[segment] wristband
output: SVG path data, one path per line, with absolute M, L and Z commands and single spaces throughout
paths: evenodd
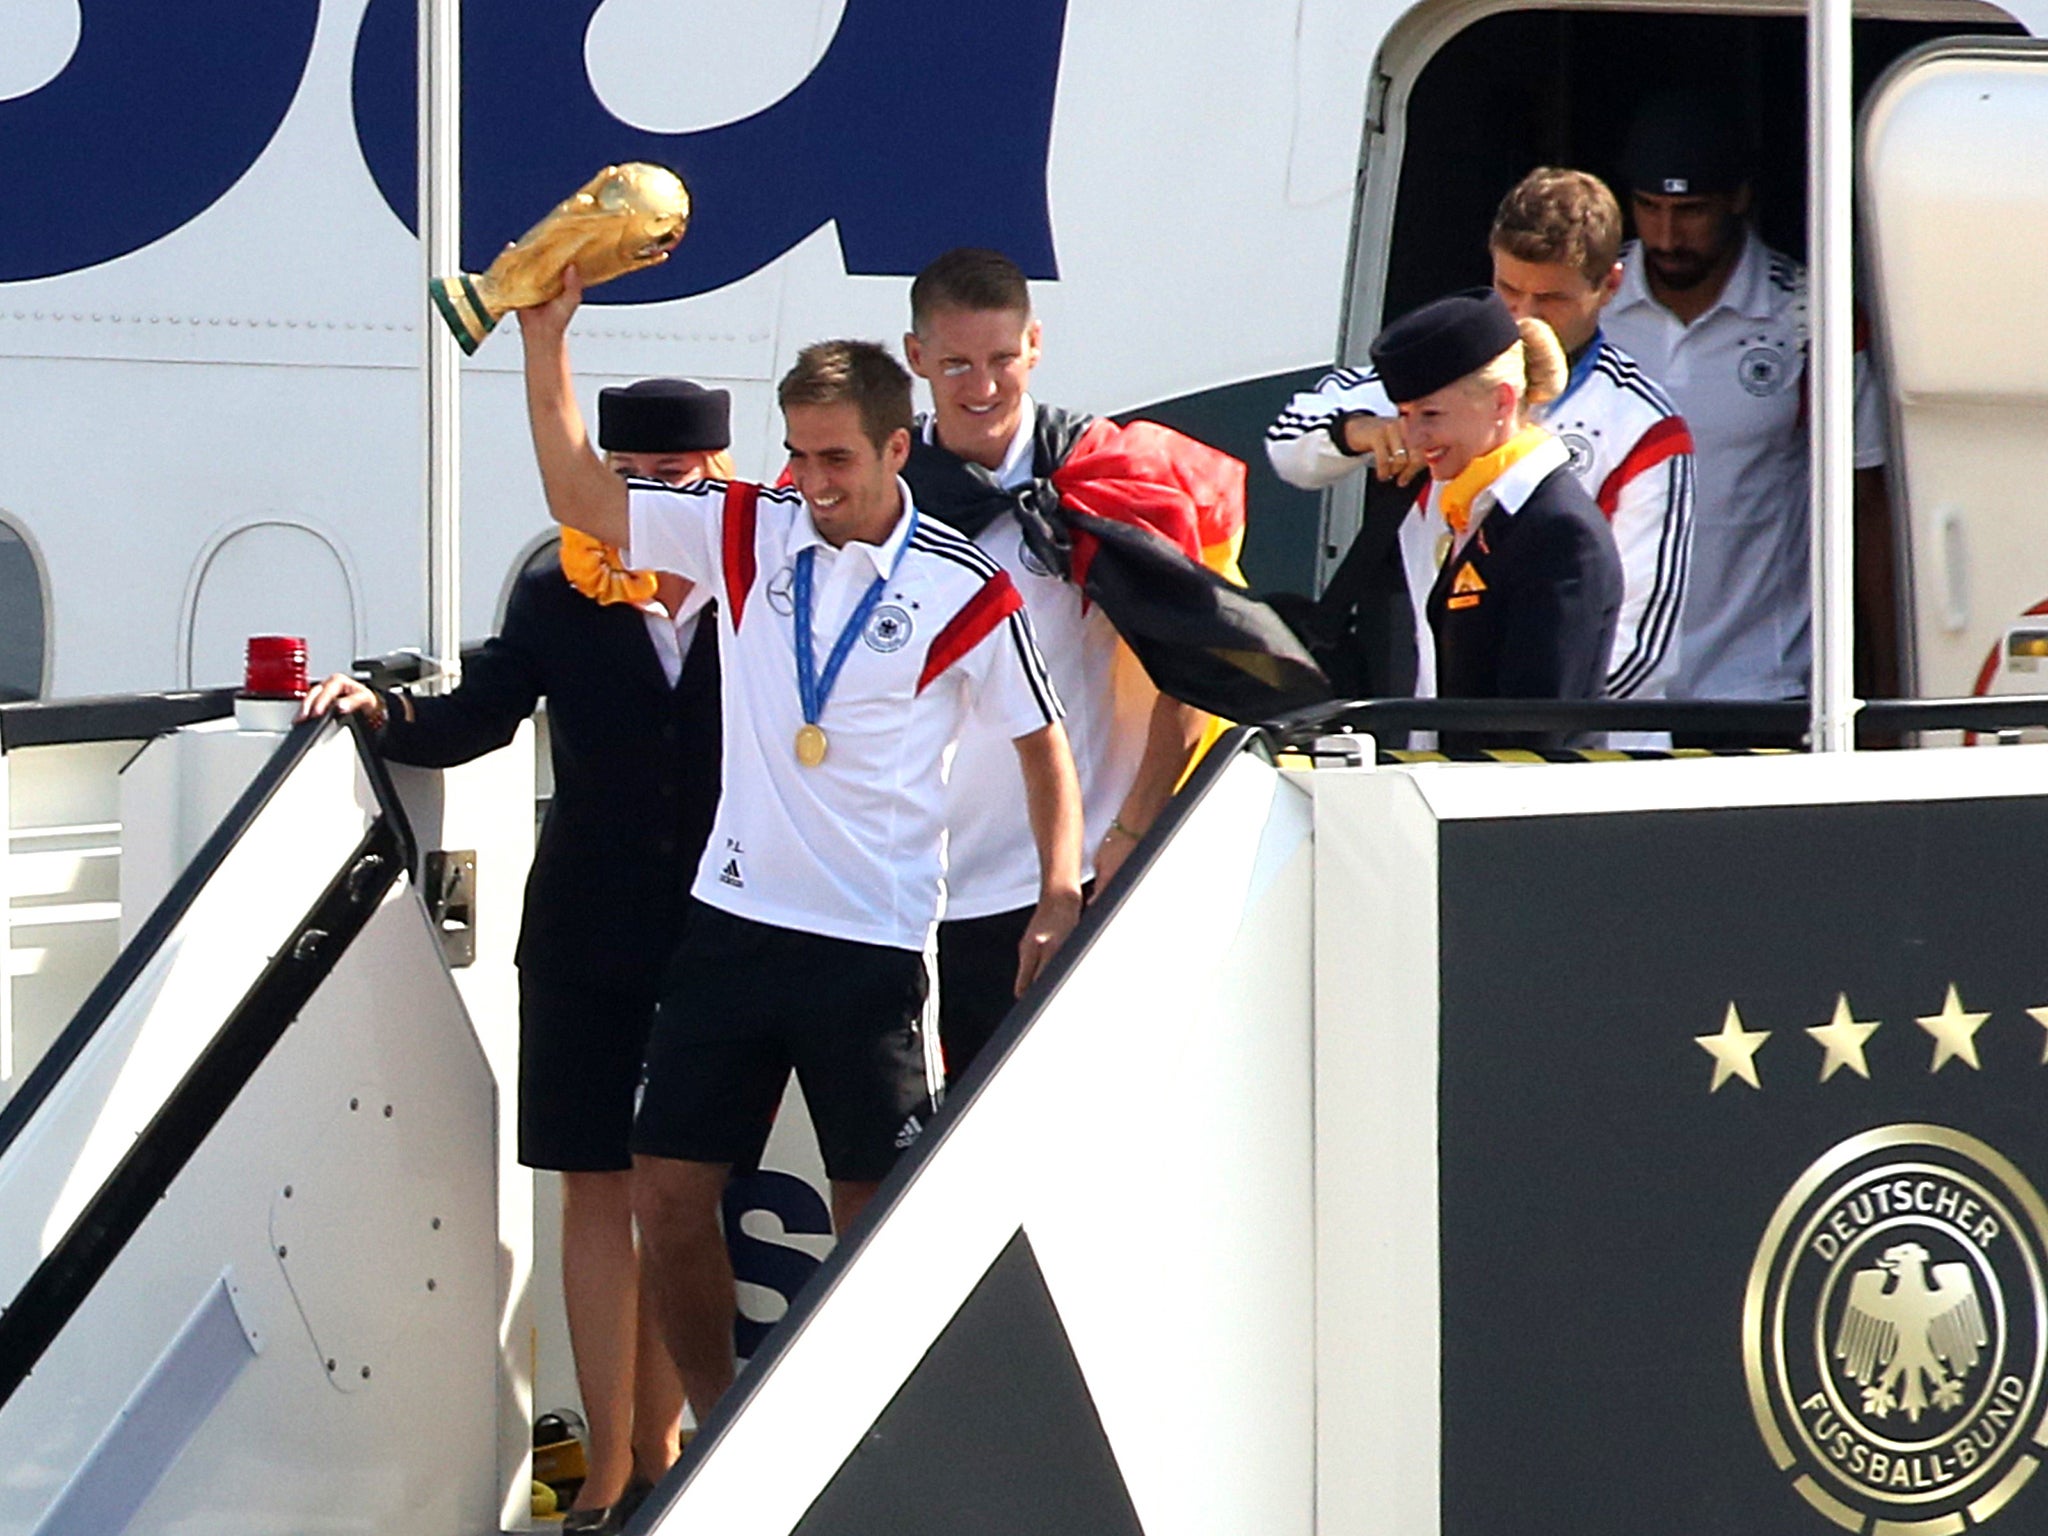
M 1134 841 L 1140 840 L 1140 834 L 1130 828 L 1117 817 L 1113 817 L 1105 835 L 1120 834 Z

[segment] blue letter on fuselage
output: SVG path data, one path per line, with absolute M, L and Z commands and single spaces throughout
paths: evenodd
M 776 1219 L 785 1235 L 831 1236 L 831 1219 L 824 1201 L 814 1187 L 792 1174 L 767 1169 L 733 1173 L 722 1198 L 722 1213 L 731 1266 L 737 1283 L 755 1287 L 781 1297 L 786 1312 L 820 1263 L 801 1248 L 756 1237 L 745 1230 L 743 1218 L 751 1211 L 766 1211 Z M 735 1353 L 740 1360 L 750 1360 L 774 1324 L 751 1317 L 743 1309 L 735 1316 Z
M 464 7 L 463 264 L 474 271 L 605 164 L 638 159 L 671 165 L 691 189 L 695 217 L 686 241 L 666 264 L 595 291 L 604 303 L 651 302 L 706 292 L 757 272 L 829 220 L 835 220 L 849 273 L 908 276 L 949 246 L 979 245 L 1003 250 L 1032 277 L 1056 276 L 1045 177 L 1067 0 L 967 4 L 957 0 L 847 0 L 840 28 L 813 72 L 780 101 L 741 121 L 683 134 L 649 133 L 614 118 L 592 90 L 585 66 L 584 37 L 601 0 L 540 0 L 513 17 L 502 1 Z M 357 129 L 368 165 L 386 200 L 408 227 L 415 227 L 415 0 L 371 0 L 358 38 L 354 82 Z M 697 58 L 676 60 L 677 72 L 735 68 L 744 40 L 719 37 Z
M 0 103 L 0 203 L 10 211 L 0 223 L 0 283 L 34 279 L 87 268 L 149 245 L 212 206 L 255 163 L 284 119 L 304 74 L 318 17 L 318 0 L 180 0 L 81 0 L 79 39 L 72 57 L 55 79 L 25 96 Z

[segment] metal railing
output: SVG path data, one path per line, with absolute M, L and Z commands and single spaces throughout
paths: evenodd
M 1800 738 L 1807 730 L 1811 712 L 1806 701 L 1422 699 L 1393 698 L 1334 702 L 1292 712 L 1266 724 L 1267 731 L 1283 746 L 1306 746 L 1320 737 L 1349 732 L 1388 738 L 1414 731 L 1436 731 L 1476 742 L 1525 734 L 1565 736 L 1611 732 L 1670 732 L 1679 737 L 1714 737 L 1736 747 L 1746 740 L 1775 744 Z M 1996 734 L 2048 727 L 2048 694 L 1976 698 L 1865 701 L 1855 716 L 1859 740 L 1876 741 L 1941 730 Z
M 374 913 L 388 888 L 417 864 L 417 847 L 402 807 L 358 716 L 338 721 L 307 721 L 294 728 L 223 819 L 17 1094 L 0 1111 L 0 1158 L 11 1154 L 24 1131 L 173 934 L 206 885 L 297 766 L 325 734 L 345 728 L 353 737 L 377 810 L 364 835 L 245 994 L 224 1002 L 222 1019 L 189 1071 L 178 1082 L 161 1084 L 162 1097 L 149 1122 L 25 1283 L 0 1311 L 0 1406 L 19 1388 L 236 1098 Z
M 145 740 L 189 724 L 222 718 L 233 712 L 234 688 L 211 689 L 0 703 L 0 751 L 96 741 Z

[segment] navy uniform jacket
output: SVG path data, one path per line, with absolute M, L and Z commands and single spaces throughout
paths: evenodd
M 1622 575 L 1615 542 L 1600 509 L 1575 479 L 1560 449 L 1556 466 L 1538 480 L 1516 507 L 1500 501 L 1483 518 L 1464 547 L 1447 558 L 1428 597 L 1427 614 L 1437 645 L 1437 695 L 1446 698 L 1598 698 L 1604 691 L 1606 666 L 1621 603 Z M 1510 470 L 1496 486 L 1511 500 Z
M 393 707 L 384 736 L 383 753 L 393 761 L 431 767 L 460 764 L 505 744 L 543 696 L 548 700 L 554 791 L 528 880 L 517 958 L 523 977 L 551 984 L 589 984 L 652 993 L 680 934 L 688 894 L 717 803 L 720 777 L 720 690 L 715 618 L 705 609 L 676 687 L 670 688 L 641 612 L 627 604 L 601 605 L 575 590 L 556 567 L 523 574 L 515 586 L 502 629 L 464 669 L 462 684 L 449 695 L 415 698 L 413 723 Z

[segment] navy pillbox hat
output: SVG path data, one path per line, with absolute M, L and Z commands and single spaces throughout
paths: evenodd
M 1434 393 L 1491 362 L 1519 340 L 1519 327 L 1504 303 L 1491 288 L 1469 290 L 1426 304 L 1386 326 L 1371 344 L 1370 355 L 1383 387 L 1397 405 Z
M 1638 111 L 1625 137 L 1622 167 L 1629 190 L 1657 195 L 1685 196 L 1735 192 L 1749 180 L 1749 160 L 1741 126 L 1724 96 L 1695 91 L 1674 91 L 1650 98 Z
M 708 389 L 687 379 L 653 378 L 598 392 L 599 446 L 608 451 L 631 453 L 712 452 L 730 447 L 730 395 L 724 389 Z

